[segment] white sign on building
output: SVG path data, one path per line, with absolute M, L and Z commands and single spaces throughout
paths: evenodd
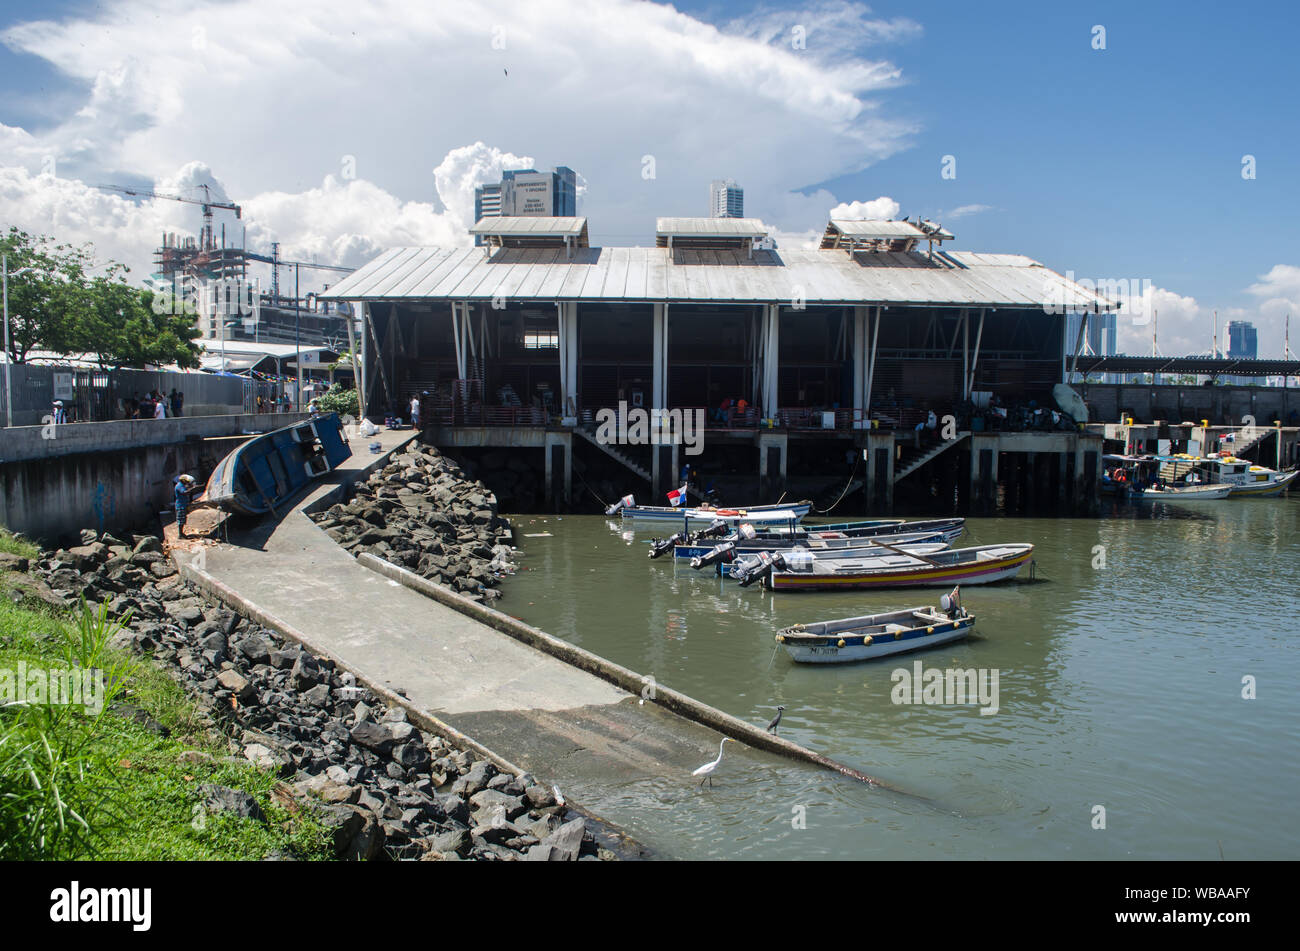
M 53 372 L 53 399 L 68 401 L 74 398 L 74 375 L 70 372 Z

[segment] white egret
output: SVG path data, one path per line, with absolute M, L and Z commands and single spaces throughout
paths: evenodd
M 711 787 L 712 783 L 711 775 L 720 763 L 723 756 L 723 749 L 727 741 L 734 741 L 729 737 L 724 737 L 720 743 L 719 752 L 717 759 L 704 765 L 693 771 L 692 775 L 705 777 L 701 781 L 701 787 L 707 781 Z

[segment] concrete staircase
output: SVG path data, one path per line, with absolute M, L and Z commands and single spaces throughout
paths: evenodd
M 927 444 L 920 447 L 910 447 L 905 448 L 895 467 L 894 484 L 898 484 L 906 477 L 946 451 L 958 445 L 971 435 L 970 431 L 959 431 L 952 440 L 942 440 L 933 445 Z
M 1274 433 L 1274 429 L 1256 425 L 1250 429 L 1243 429 L 1233 432 L 1233 441 L 1220 440 L 1219 448 L 1231 451 L 1234 456 L 1242 457 L 1244 453 L 1255 447 L 1265 439 Z
M 593 423 L 588 425 L 574 427 L 573 432 L 581 437 L 621 464 L 646 482 L 652 482 L 652 474 L 643 467 L 632 457 L 615 446 L 601 442 L 596 436 L 596 428 Z

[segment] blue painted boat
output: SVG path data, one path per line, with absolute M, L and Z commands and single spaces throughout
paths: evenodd
M 336 413 L 328 413 L 252 438 L 228 454 L 211 473 L 204 495 L 198 500 L 238 513 L 257 515 L 273 512 L 302 488 L 335 468 L 351 456 L 351 452 L 341 421 Z

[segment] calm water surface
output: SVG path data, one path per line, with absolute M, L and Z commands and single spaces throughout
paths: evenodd
M 962 644 L 852 665 L 796 665 L 772 642 L 775 630 L 790 624 L 934 603 L 941 591 L 781 593 L 737 586 L 667 559 L 648 561 L 645 544 L 655 531 L 624 535 L 619 525 L 600 516 L 515 516 L 523 560 L 499 607 L 554 634 L 751 722 L 762 725 L 784 704 L 783 735 L 918 795 L 876 790 L 799 764 L 729 752 L 713 789 L 697 789 L 688 775 L 616 790 L 590 807 L 668 855 L 686 858 L 1157 858 L 1294 859 L 1300 857 L 1296 799 L 1300 791 L 1300 595 L 1300 499 L 1116 507 L 1102 520 L 970 519 L 961 546 L 1026 540 L 1035 544 L 1039 582 L 967 588 L 962 602 L 977 615 L 977 636 Z M 920 659 L 926 667 L 998 669 L 1000 711 L 985 717 L 977 706 L 902 705 L 891 702 L 892 671 Z M 1257 700 L 1242 699 L 1245 676 L 1256 678 Z M 1105 807 L 1105 830 L 1093 829 L 1095 806 Z

